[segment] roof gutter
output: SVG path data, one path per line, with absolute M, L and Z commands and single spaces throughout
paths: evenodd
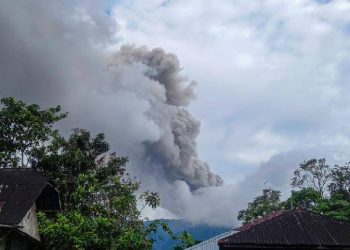
M 18 229 L 16 228 L 20 228 L 20 226 L 16 225 L 0 224 L 0 228 L 2 228 L 11 229 L 9 230 L 4 234 L 2 236 L 0 239 L 0 243 L 1 242 L 5 239 L 7 238 L 7 237 L 12 231 Z

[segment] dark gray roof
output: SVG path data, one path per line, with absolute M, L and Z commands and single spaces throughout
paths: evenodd
M 5 224 L 12 225 L 20 223 L 22 219 L 30 208 L 38 198 L 44 189 L 48 184 L 48 179 L 40 174 L 36 171 L 29 168 L 2 168 L 0 171 L 0 224 Z
M 240 228 L 241 231 L 225 238 L 219 240 L 220 249 L 249 248 L 260 248 L 267 247 L 272 249 L 276 247 L 298 247 L 310 249 L 317 249 L 322 246 L 324 250 L 329 248 L 342 249 L 350 247 L 350 222 L 341 221 L 316 213 L 302 209 L 297 209 L 292 211 L 286 211 L 276 214 L 264 220 L 260 220 L 249 225 Z

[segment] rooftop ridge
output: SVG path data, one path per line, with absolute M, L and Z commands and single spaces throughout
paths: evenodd
M 297 212 L 308 212 L 308 213 L 316 215 L 324 218 L 325 219 L 330 220 L 336 223 L 342 224 L 346 223 L 344 224 L 349 224 L 350 226 L 350 221 L 345 220 L 341 219 L 339 219 L 332 217 L 326 215 L 321 213 L 306 209 L 302 208 L 297 208 L 292 211 Z
M 14 168 L 8 167 L 2 167 L 1 169 L 0 167 L 0 172 L 6 173 L 9 172 L 31 172 L 29 173 L 37 175 L 39 176 L 47 181 L 49 181 L 49 178 L 35 168 L 29 167 L 18 167 Z
M 290 212 L 290 210 L 286 210 L 282 209 L 282 210 L 275 211 L 270 214 L 267 215 L 263 217 L 257 219 L 249 223 L 243 225 L 239 227 L 234 229 L 234 231 L 244 231 L 249 229 L 254 226 L 261 224 L 261 223 L 269 221 L 280 216 L 285 213 Z
M 30 167 L 1 167 L 0 170 L 31 170 L 36 171 L 34 168 Z

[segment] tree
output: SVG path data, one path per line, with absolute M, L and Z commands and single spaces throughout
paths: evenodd
M 324 214 L 333 217 L 337 219 L 350 221 L 350 201 L 346 199 L 341 195 L 334 195 L 328 199 L 324 199 L 320 204 L 318 210 L 319 211 Z
M 37 161 L 34 167 L 45 175 L 49 176 L 55 186 L 59 189 L 64 212 L 53 220 L 48 219 L 42 214 L 40 230 L 48 246 L 60 246 L 60 249 L 70 249 L 70 245 L 76 245 L 75 249 L 149 249 L 153 243 L 147 238 L 148 232 L 140 218 L 140 212 L 137 208 L 137 199 L 134 193 L 140 188 L 140 183 L 126 173 L 127 158 L 118 156 L 114 153 L 109 153 L 109 146 L 102 133 L 93 138 L 88 131 L 76 128 L 67 140 L 62 137 L 55 137 L 50 146 L 35 152 Z M 154 208 L 159 205 L 159 199 L 157 193 L 146 192 L 140 196 L 145 204 Z M 67 233 L 67 241 L 62 243 L 62 238 L 57 236 Z
M 141 212 L 137 207 L 138 198 L 147 206 L 155 208 L 159 205 L 158 193 L 146 192 L 137 197 L 136 193 L 140 190 L 140 183 L 126 172 L 127 158 L 119 156 L 115 153 L 109 151 L 109 146 L 103 133 L 93 136 L 85 129 L 74 129 L 71 135 L 67 138 L 60 136 L 58 131 L 53 128 L 55 123 L 68 115 L 62 112 L 59 106 L 42 110 L 38 105 L 27 105 L 23 102 L 10 98 L 4 98 L 1 102 L 5 105 L 0 111 L 0 156 L 1 166 L 8 167 L 16 167 L 21 166 L 31 167 L 49 177 L 52 183 L 59 190 L 63 211 L 57 214 L 48 216 L 43 213 L 39 213 L 39 229 L 46 248 L 67 250 L 80 249 L 151 249 L 153 240 L 149 236 L 150 232 L 154 232 L 156 222 L 146 228 L 141 218 Z
M 310 210 L 317 210 L 319 206 L 322 201 L 322 198 L 320 192 L 312 188 L 308 187 L 309 188 L 301 188 L 303 189 L 297 191 L 293 190 L 292 189 L 291 195 L 284 203 L 283 207 L 286 209 L 301 208 L 307 209 Z
M 53 107 L 46 109 L 41 109 L 37 104 L 27 105 L 23 101 L 18 101 L 11 97 L 9 97 L 0 99 L 3 106 L 0 112 L 0 167 L 27 167 L 31 162 L 33 149 L 41 146 L 48 142 L 53 137 L 57 136 L 57 131 L 53 127 L 54 123 L 66 117 L 67 113 L 62 113 L 60 106 Z
M 103 133 L 98 134 L 93 138 L 88 130 L 81 129 L 74 129 L 68 140 L 61 136 L 56 136 L 49 145 L 43 147 L 37 148 L 33 154 L 35 160 L 33 167 L 50 178 L 51 182 L 60 190 L 61 201 L 64 209 L 75 209 L 80 206 L 79 196 L 84 194 L 77 193 L 83 184 L 89 185 L 93 185 L 92 181 L 111 181 L 107 179 L 117 175 L 122 176 L 125 174 L 125 166 L 127 162 L 127 158 L 123 157 L 116 157 L 115 153 L 109 153 L 109 144 L 105 141 L 105 137 Z M 89 193 L 85 193 L 87 196 Z
M 329 184 L 329 188 L 330 194 L 332 197 L 338 195 L 342 195 L 344 199 L 350 200 L 350 167 L 348 162 L 345 166 L 335 166 L 331 171 L 331 183 Z
M 242 220 L 246 223 L 269 214 L 278 209 L 285 209 L 302 208 L 327 215 L 339 219 L 350 221 L 350 167 L 349 163 L 344 166 L 337 166 L 331 167 L 327 164 L 325 159 L 312 159 L 303 163 L 295 170 L 291 185 L 294 188 L 298 188 L 298 190 L 292 190 L 291 195 L 288 199 L 282 202 L 279 201 L 281 192 L 269 189 L 265 189 L 262 196 L 256 197 L 253 202 L 248 203 L 248 208 L 238 213 L 238 219 Z
M 182 250 L 188 248 L 197 244 L 201 242 L 200 241 L 196 241 L 192 235 L 188 232 L 187 231 L 183 231 L 178 237 L 175 238 L 178 238 L 176 239 L 181 241 L 181 244 L 174 247 L 174 250 Z
M 330 165 L 326 164 L 326 159 L 317 159 L 319 160 L 313 159 L 309 160 L 301 164 L 298 169 L 294 171 L 294 176 L 291 184 L 293 188 L 300 188 L 309 187 L 314 189 L 320 192 L 322 198 L 324 197 L 327 186 L 331 177 Z
M 248 208 L 243 210 L 239 211 L 238 216 L 238 220 L 242 220 L 244 224 L 245 223 L 248 223 L 256 219 L 260 218 L 273 212 L 281 209 L 280 192 L 269 188 L 263 190 L 263 194 L 260 196 L 256 197 L 253 201 L 248 203 Z
M 334 166 L 331 170 L 331 179 L 329 184 L 328 189 L 330 196 L 326 199 L 320 204 L 319 209 L 323 213 L 338 219 L 350 221 L 350 169 L 349 162 L 343 166 L 337 166 L 339 165 Z

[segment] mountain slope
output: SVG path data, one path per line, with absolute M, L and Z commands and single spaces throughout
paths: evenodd
M 172 231 L 177 235 L 181 234 L 185 230 L 191 234 L 196 240 L 203 241 L 211 238 L 222 233 L 230 230 L 232 228 L 211 226 L 204 224 L 194 224 L 181 220 L 177 220 L 163 219 L 162 221 L 167 223 Z M 157 239 L 153 246 L 153 250 L 172 250 L 176 243 L 163 231 L 159 228 L 157 235 Z M 150 222 L 146 222 L 147 226 Z

